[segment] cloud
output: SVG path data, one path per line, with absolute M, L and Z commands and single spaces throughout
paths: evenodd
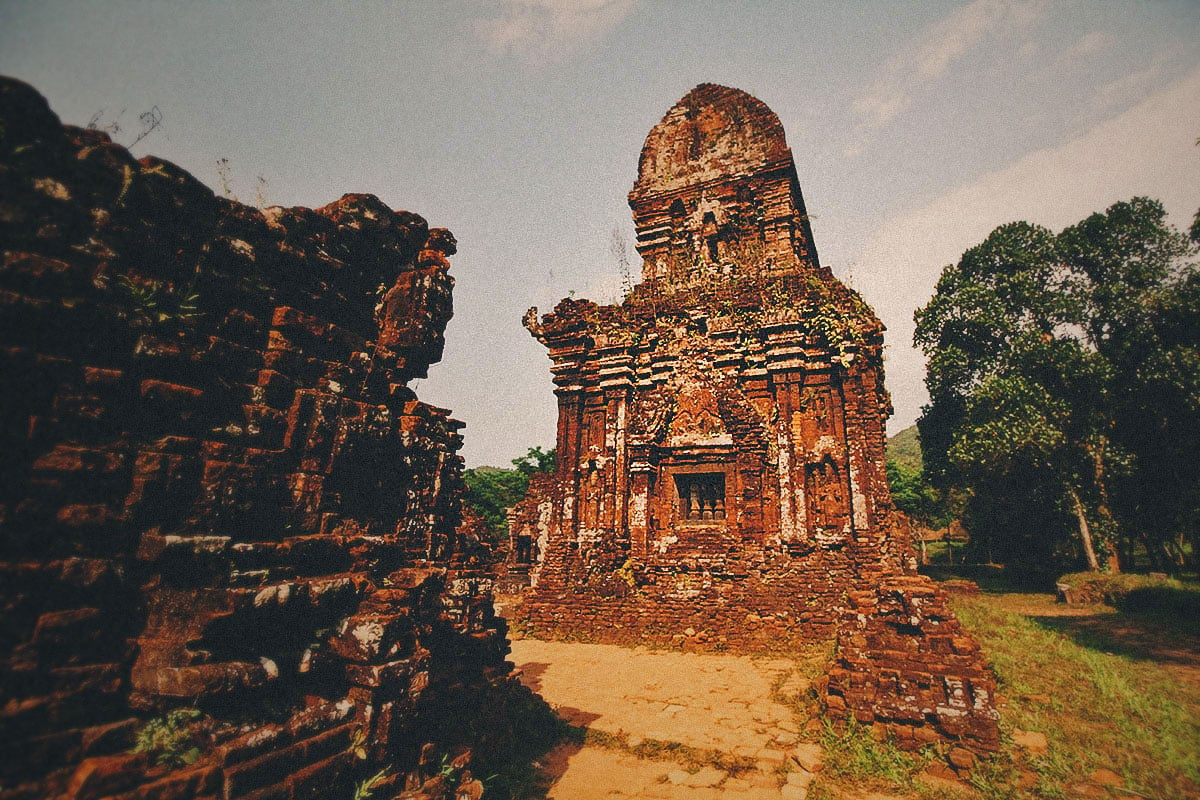
M 883 65 L 880 76 L 852 102 L 861 130 L 873 130 L 885 126 L 905 110 L 917 92 L 940 77 L 956 62 L 968 54 L 989 35 L 1003 29 L 1022 29 L 1030 26 L 1041 18 L 1044 4 L 1041 0 L 976 0 L 928 28 L 914 39 L 907 48 L 896 54 Z
M 1089 102 L 1090 109 L 1094 112 L 1110 112 L 1114 109 L 1126 105 L 1145 94 L 1153 86 L 1160 83 L 1166 73 L 1168 58 L 1158 53 L 1149 66 L 1141 70 L 1134 72 L 1112 81 L 1098 88 Z
M 927 397 L 923 384 L 925 357 L 911 346 L 914 310 L 928 302 L 942 268 L 983 239 L 999 224 L 1021 219 L 1057 230 L 1121 200 L 1144 194 L 1162 200 L 1177 227 L 1186 227 L 1200 202 L 1200 149 L 1195 146 L 1197 132 L 1194 111 L 1200 101 L 1200 68 L 1195 70 L 1067 143 L 1028 154 L 1004 168 L 982 176 L 924 206 L 885 222 L 875 233 L 856 262 L 855 285 L 887 325 L 887 379 L 897 413 L 889 427 L 897 431 L 914 421 Z
M 635 8 L 637 0 L 500 0 L 495 4 L 498 15 L 474 20 L 473 29 L 476 36 L 493 54 L 513 56 L 534 65 L 561 61 L 598 41 L 609 31 L 629 16 Z
M 1091 56 L 1104 51 L 1110 50 L 1117 42 L 1116 38 L 1107 32 L 1099 31 L 1092 31 L 1080 37 L 1064 55 L 1065 59 L 1072 60 Z

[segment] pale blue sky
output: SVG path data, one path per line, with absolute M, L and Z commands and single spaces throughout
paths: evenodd
M 553 444 L 555 408 L 545 352 L 519 324 L 531 304 L 545 312 L 569 292 L 607 302 L 620 292 L 619 268 L 609 248 L 614 227 L 633 240 L 627 201 L 643 139 L 653 124 L 697 82 L 717 82 L 750 91 L 780 115 L 792 147 L 822 261 L 863 293 L 888 325 L 888 381 L 897 411 L 891 431 L 912 423 L 923 401 L 923 361 L 910 347 L 912 310 L 927 301 L 940 268 L 1001 223 L 1021 218 L 1058 228 L 1137 193 L 1159 197 L 1182 226 L 1200 202 L 1200 2 L 1033 1 L 808 3 L 622 0 L 478 0 L 474 2 L 88 2 L 0 0 L 0 71 L 36 85 L 66 123 L 84 124 L 99 110 L 108 122 L 125 109 L 118 141 L 132 141 L 139 111 L 158 105 L 164 128 L 134 149 L 167 157 L 219 188 L 216 159 L 228 159 L 234 192 L 251 202 L 261 174 L 270 204 L 320 206 L 347 192 L 370 192 L 454 231 L 461 245 L 452 270 L 458 282 L 445 357 L 415 389 L 465 422 L 467 464 L 505 464 L 530 446 Z

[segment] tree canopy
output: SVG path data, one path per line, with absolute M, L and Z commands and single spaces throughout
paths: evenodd
M 915 342 L 930 359 L 926 381 L 931 399 L 919 422 L 926 471 L 938 487 L 961 486 L 972 490 L 966 518 L 975 539 L 1006 560 L 1059 565 L 1077 547 L 1091 569 L 1130 561 L 1136 541 L 1157 566 L 1181 566 L 1189 545 L 1192 553 L 1200 503 L 1200 474 L 1195 457 L 1200 431 L 1200 281 L 1194 260 L 1195 246 L 1167 223 L 1161 203 L 1143 197 L 1114 205 L 1058 233 L 1020 221 L 1001 226 L 942 272 L 934 298 L 916 313 Z
M 506 510 L 524 498 L 531 477 L 537 473 L 553 471 L 555 462 L 555 450 L 531 447 L 524 456 L 512 460 L 513 469 L 486 466 L 464 470 L 464 478 L 469 488 L 464 500 L 486 523 L 495 541 L 504 538 L 508 533 Z

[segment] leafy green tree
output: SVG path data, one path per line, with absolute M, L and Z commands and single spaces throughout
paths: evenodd
M 1146 522 L 1136 523 L 1137 490 L 1162 454 L 1145 428 L 1148 420 L 1185 441 L 1198 419 L 1187 404 L 1200 401 L 1194 364 L 1199 316 L 1191 294 L 1197 270 L 1182 259 L 1190 250 L 1187 241 L 1165 222 L 1165 213 L 1158 202 L 1136 197 L 1058 233 L 1023 222 L 1004 225 L 944 270 L 931 303 L 916 312 L 916 342 L 930 358 L 927 382 L 931 398 L 919 424 L 926 466 L 939 488 L 957 484 L 972 489 L 968 519 L 983 538 L 1028 539 L 1029 530 L 1014 531 L 1011 526 L 1038 524 L 1036 548 L 1022 548 L 1026 558 L 1037 559 L 1063 553 L 1064 536 L 1074 535 L 1091 569 L 1098 569 L 1103 555 L 1113 567 L 1123 525 L 1135 525 L 1151 551 L 1154 541 Z M 1174 531 L 1197 502 L 1194 482 L 1172 507 Z M 1176 468 L 1186 467 L 1173 454 L 1167 459 Z M 1196 480 L 1193 466 L 1184 481 Z
M 531 447 L 525 455 L 513 460 L 513 469 L 486 466 L 464 470 L 464 478 L 469 488 L 464 500 L 486 523 L 496 541 L 503 539 L 508 534 L 506 510 L 524 498 L 531 477 L 535 474 L 554 471 L 555 449 L 545 450 L 539 447 Z
M 1185 258 L 1195 252 L 1188 239 L 1166 223 L 1164 208 L 1156 201 L 1139 197 L 1090 216 L 1059 234 L 1065 257 L 1077 276 L 1087 340 L 1110 373 L 1104 387 L 1111 420 L 1111 466 L 1112 506 L 1131 537 L 1141 541 L 1155 566 L 1163 569 L 1184 566 L 1184 540 L 1189 533 L 1194 543 L 1200 480 L 1194 448 L 1200 443 L 1200 306 L 1197 265 Z M 1104 465 L 1094 460 L 1097 472 Z
M 544 450 L 540 447 L 530 447 L 524 456 L 512 460 L 512 464 L 519 472 L 527 476 L 531 476 L 537 473 L 549 473 L 555 470 L 556 449 Z
M 934 488 L 925 480 L 921 470 L 911 468 L 896 460 L 887 460 L 886 465 L 886 472 L 894 505 L 916 523 L 932 528 L 944 527 L 950 521 L 946 518 L 945 505 L 940 492 Z

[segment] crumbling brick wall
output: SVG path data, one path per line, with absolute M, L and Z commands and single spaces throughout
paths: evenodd
M 619 306 L 565 299 L 549 314 L 528 313 L 524 323 L 549 352 L 559 409 L 556 479 L 533 488 L 516 521 L 546 540 L 531 574 L 536 589 L 523 607 L 527 625 L 538 633 L 647 638 L 689 644 L 749 644 L 832 636 L 843 593 L 901 565 L 906 549 L 891 522 L 891 503 L 883 468 L 884 422 L 891 409 L 882 379 L 882 325 L 868 306 L 819 262 L 794 164 L 778 117 L 760 101 L 736 89 L 703 83 L 678 102 L 647 135 L 630 199 L 643 277 Z
M 840 623 L 836 659 L 827 677 L 823 698 L 830 718 L 869 726 L 879 738 L 889 738 L 903 749 L 914 750 L 943 740 L 959 746 L 950 751 L 951 763 L 960 768 L 971 767 L 975 754 L 995 751 L 999 745 L 995 700 L 996 680 L 973 637 L 964 631 L 948 605 L 946 593 L 929 579 L 919 576 L 889 576 L 877 586 L 850 592 Z
M 994 748 L 997 735 L 990 674 L 974 641 L 960 630 L 938 587 L 914 577 L 908 530 L 894 513 L 884 468 L 885 422 L 892 409 L 883 381 L 883 327 L 866 303 L 819 262 L 794 162 L 778 117 L 760 101 L 736 89 L 702 83 L 672 107 L 646 138 L 630 198 L 643 277 L 620 304 L 602 306 L 584 300 L 564 299 L 549 315 L 528 311 L 524 324 L 549 352 L 559 411 L 556 475 L 534 486 L 511 518 L 517 533 L 545 541 L 531 570 L 532 589 L 521 608 L 521 624 L 535 635 L 652 642 L 693 648 L 779 646 L 789 640 L 838 639 L 838 657 L 826 695 L 832 715 L 867 722 L 909 744 L 949 739 L 977 752 Z
M 0 374 L 0 740 L 0 798 L 349 797 L 355 782 L 389 766 L 375 798 L 415 789 L 485 735 L 465 725 L 467 703 L 507 677 L 505 624 L 492 613 L 489 579 L 455 533 L 462 493 L 459 423 L 416 398 L 406 383 L 439 359 L 451 307 L 453 236 L 411 213 L 393 211 L 371 195 L 348 195 L 324 208 L 252 208 L 215 195 L 181 168 L 154 157 L 136 159 L 101 132 L 63 126 L 32 87 L 9 79 L 0 80 Z M 131 753 L 138 731 L 176 710 L 185 730 L 177 753 Z

